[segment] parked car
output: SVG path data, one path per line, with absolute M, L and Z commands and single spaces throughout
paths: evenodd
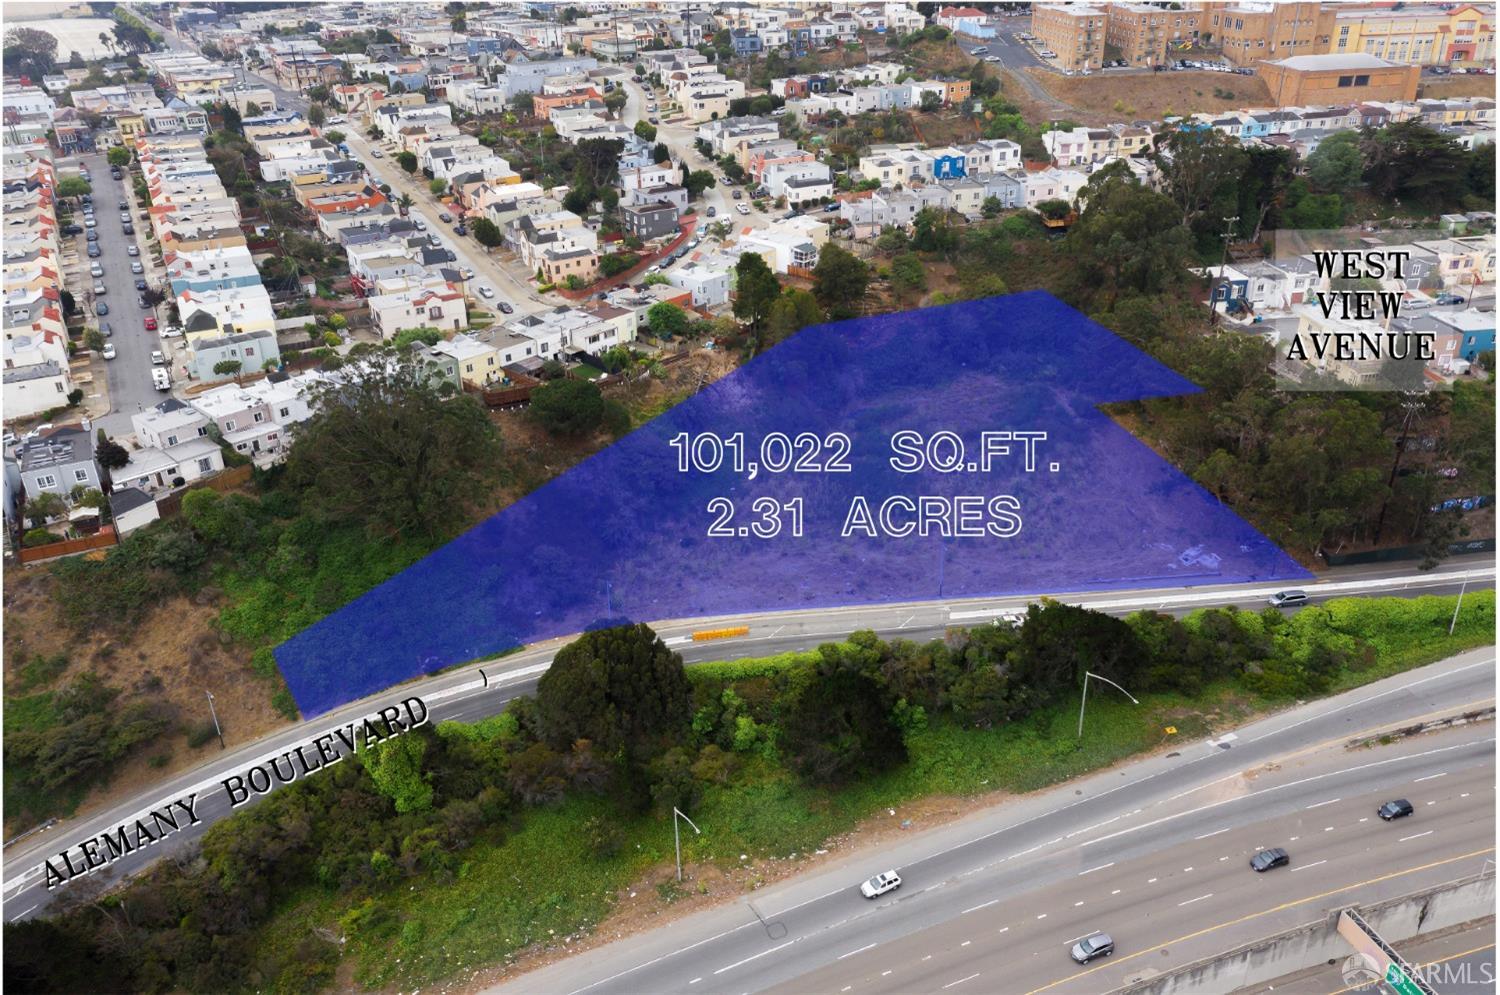
M 118 180 L 122 180 L 122 172 L 116 168 L 111 170 L 111 175 L 112 179 Z
M 162 352 L 158 350 L 153 350 L 151 353 L 151 363 L 158 366 L 165 365 L 166 361 Z
M 111 343 L 106 343 L 103 348 L 101 354 L 104 359 L 109 360 L 116 358 L 116 351 L 114 345 Z
M 1291 604 L 1299 604 L 1307 601 L 1309 596 L 1302 590 L 1288 590 L 1274 593 L 1268 600 L 1270 605 L 1274 607 L 1280 607 Z
M 1463 305 L 1467 300 L 1462 296 L 1450 293 L 1443 293 L 1438 295 L 1435 299 L 1436 304 L 1443 306 L 1458 305 Z
M 86 241 L 91 242 L 98 242 L 98 232 L 91 227 L 86 233 Z
M 109 312 L 109 308 L 107 302 L 99 301 L 95 305 L 95 313 L 100 316 L 107 315 Z
M 123 234 L 128 235 L 134 235 L 135 230 L 132 224 L 127 222 L 122 227 Z
M 99 328 L 102 334 L 106 338 L 112 337 L 112 328 L 111 324 L 107 322 L 99 323 Z
M 97 258 L 102 254 L 96 242 L 90 241 L 88 244 L 87 254 L 89 258 Z
M 738 189 L 734 189 L 732 192 L 732 198 L 736 200 L 742 199 L 742 191 Z
M 80 234 L 83 230 L 82 226 L 75 224 L 68 224 L 61 229 L 64 235 L 75 235 Z
M 1250 867 L 1257 872 L 1262 872 L 1289 864 L 1289 855 L 1285 849 L 1277 847 L 1261 851 L 1249 860 Z
M 93 292 L 96 297 L 107 294 L 107 287 L 101 283 L 96 283 L 93 287 Z
M 1394 799 L 1383 804 L 1377 809 L 1377 813 L 1385 822 L 1411 815 L 1415 811 L 1412 805 L 1407 799 Z
M 133 244 L 127 247 L 127 255 L 134 257 L 139 257 L 139 248 Z
M 708 205 L 706 212 L 706 216 L 711 218 L 716 216 L 716 207 L 712 205 Z
M 104 271 L 102 265 L 96 262 L 90 264 L 90 270 L 91 276 L 98 278 L 104 276 Z
M 742 203 L 736 205 L 736 211 L 741 215 L 748 215 L 750 211 L 748 206 Z
M 151 331 L 156 330 L 158 326 L 157 323 L 157 319 L 153 316 L 149 316 L 144 319 L 144 326 L 146 330 Z
M 147 282 L 142 278 L 135 280 L 135 286 L 138 291 L 143 291 L 147 289 Z
M 94 228 L 96 224 L 96 221 L 92 213 L 86 214 L 84 223 L 86 228 Z
M 132 273 L 137 274 L 143 273 L 143 264 L 138 260 L 131 262 L 131 269 Z
M 1073 959 L 1080 964 L 1086 964 L 1097 957 L 1109 957 L 1114 952 L 1114 942 L 1108 934 L 1101 932 L 1097 932 L 1083 938 L 1073 945 L 1070 952 Z
M 873 877 L 860 885 L 860 890 L 864 897 L 872 899 L 899 888 L 902 882 L 900 877 L 895 870 L 889 870 Z

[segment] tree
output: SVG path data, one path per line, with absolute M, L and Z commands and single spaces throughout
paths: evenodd
M 477 241 L 488 249 L 491 249 L 502 244 L 503 236 L 498 226 L 490 219 L 481 217 L 476 219 L 472 224 L 472 231 Z
M 396 155 L 395 159 L 400 167 L 409 174 L 415 174 L 419 164 L 417 156 L 412 151 L 402 151 Z
M 913 299 L 926 289 L 927 283 L 925 269 L 916 253 L 906 252 L 896 256 L 892 261 L 891 270 L 891 280 L 893 288 L 900 299 Z
M 111 147 L 107 153 L 107 161 L 112 166 L 123 168 L 129 164 L 131 160 L 131 154 L 129 150 L 123 147 Z
M 765 324 L 764 344 L 770 346 L 784 340 L 803 328 L 824 322 L 825 317 L 814 296 L 805 289 L 787 289 L 773 304 L 767 316 Z
M 695 170 L 687 173 L 684 181 L 684 185 L 691 199 L 697 199 L 706 189 L 713 188 L 716 184 L 715 176 L 712 172 L 705 170 Z
M 56 64 L 58 45 L 57 38 L 48 32 L 26 27 L 14 27 L 6 32 L 3 44 L 3 58 L 7 74 L 29 77 L 33 85 L 40 85 L 42 77 L 52 72 Z
M 1156 295 L 1183 280 L 1191 249 L 1187 232 L 1180 227 L 1178 209 L 1170 199 L 1138 183 L 1124 164 L 1116 162 L 1095 173 L 1078 197 L 1083 208 L 1067 239 L 1066 248 L 1074 263 L 1068 273 L 1073 301 L 1080 303 L 1094 302 L 1108 310 L 1121 295 Z
M 58 196 L 68 198 L 76 198 L 92 193 L 92 187 L 89 181 L 79 176 L 66 176 L 57 183 L 56 191 Z
M 647 313 L 647 321 L 653 335 L 659 338 L 668 339 L 681 335 L 687 330 L 688 318 L 681 308 L 671 302 L 661 301 L 651 306 Z
M 399 210 L 402 217 L 408 216 L 410 209 L 415 202 L 409 193 L 403 192 L 396 201 Z
M 237 360 L 222 360 L 215 363 L 213 369 L 213 374 L 221 376 L 236 376 L 241 372 L 243 365 L 241 361 Z
M 907 755 L 903 735 L 893 716 L 895 698 L 878 678 L 847 661 L 824 655 L 793 698 L 783 725 L 783 741 L 794 768 L 813 783 L 838 784 L 877 774 L 904 762 Z M 826 644 L 819 653 L 832 649 Z
M 90 350 L 96 352 L 102 351 L 106 343 L 105 338 L 98 328 L 88 328 L 84 335 L 84 345 Z
M 622 758 L 628 765 L 639 768 L 686 737 L 691 711 L 691 692 L 680 656 L 669 649 L 648 625 L 637 624 L 590 631 L 559 651 L 537 685 L 537 714 L 543 741 L 555 750 L 567 750 L 579 739 L 590 739 L 597 754 Z
M 657 136 L 657 128 L 647 121 L 641 120 L 636 123 L 634 127 L 634 133 L 648 143 L 655 143 Z
M 668 162 L 671 158 L 671 153 L 668 147 L 663 143 L 658 142 L 653 148 L 652 153 L 653 164 L 660 164 Z
M 1379 197 L 1403 199 L 1434 207 L 1445 206 L 1456 199 L 1461 191 L 1466 171 L 1463 151 L 1455 140 L 1415 120 L 1407 120 L 1376 129 L 1367 127 L 1361 131 L 1360 148 L 1365 164 L 1363 176 L 1373 194 Z
M 602 423 L 605 412 L 605 403 L 597 385 L 590 381 L 579 379 L 559 379 L 543 385 L 531 394 L 529 411 L 531 416 L 550 433 L 568 436 L 580 436 L 598 429 Z
M 1342 131 L 1324 139 L 1308 157 L 1305 166 L 1307 178 L 1312 187 L 1320 193 L 1345 194 L 1361 181 L 1364 165 L 1359 145 L 1360 139 L 1358 133 L 1353 131 Z
M 513 96 L 510 102 L 511 108 L 520 116 L 525 117 L 533 115 L 534 103 L 534 99 L 531 93 L 522 92 Z
M 259 117 L 263 112 L 263 108 L 256 102 L 247 100 L 244 111 L 244 117 L 253 118 Z
M 121 469 L 129 463 L 130 457 L 129 451 L 115 441 L 103 437 L 95 446 L 95 458 L 101 467 L 110 470 Z
M 735 316 L 757 327 L 769 312 L 772 305 L 780 294 L 780 284 L 761 256 L 752 252 L 742 254 L 736 264 L 736 296 L 733 306 L 733 312 Z
M 345 133 L 336 129 L 324 132 L 324 138 L 329 142 L 335 145 L 339 145 L 345 141 L 347 137 Z
M 36 526 L 45 525 L 47 521 L 66 513 L 67 509 L 66 501 L 59 495 L 50 491 L 42 491 L 27 499 L 25 506 L 25 516 Z
M 488 498 L 500 462 L 500 441 L 482 406 L 465 395 L 454 396 L 450 383 L 436 384 L 422 363 L 409 352 L 382 351 L 349 364 L 358 374 L 311 387 L 309 398 L 315 414 L 301 425 L 287 463 L 287 478 L 302 487 L 304 509 L 320 519 L 359 523 L 373 533 L 417 533 L 438 537 L 465 523 L 469 507 Z
M 864 295 L 869 281 L 869 268 L 865 263 L 843 248 L 830 242 L 822 246 L 818 261 L 813 271 L 815 298 L 831 319 L 850 318 L 859 313 L 860 302 Z
M 628 95 L 623 89 L 617 89 L 606 94 L 603 99 L 606 109 L 613 114 L 618 114 L 628 101 Z
M 307 112 L 307 119 L 310 124 L 315 127 L 320 127 L 325 123 L 327 116 L 326 111 L 321 103 L 311 103 Z
M 959 235 L 950 212 L 938 208 L 924 207 L 918 211 L 913 220 L 912 246 L 919 251 L 946 254 L 951 253 L 958 245 Z
M 1221 225 L 1220 216 L 1228 216 L 1232 211 L 1222 209 L 1221 198 L 1234 196 L 1233 186 L 1245 169 L 1245 153 L 1239 142 L 1215 130 L 1189 130 L 1177 129 L 1158 141 L 1155 160 L 1162 173 L 1166 191 L 1178 208 L 1182 225 L 1191 225 L 1202 216 L 1214 226 Z M 1221 211 L 1210 210 L 1218 206 Z
M 920 104 L 920 110 L 925 113 L 933 113 L 940 109 L 942 102 L 941 98 L 934 92 L 929 90 L 922 93 Z
M 433 178 L 429 184 L 429 189 L 434 197 L 440 197 L 446 194 L 448 189 L 448 181 L 440 178 Z

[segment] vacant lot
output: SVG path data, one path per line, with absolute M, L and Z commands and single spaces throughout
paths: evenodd
M 1118 75 L 1099 73 L 1086 77 L 1063 77 L 1047 71 L 1031 69 L 1026 73 L 1058 100 L 1074 108 L 1080 123 L 1093 125 L 1132 120 L 1158 120 L 1164 116 L 1271 105 L 1271 97 L 1263 81 L 1258 77 L 1212 72 L 1172 72 Z
M 1497 91 L 1497 77 L 1481 75 L 1466 75 L 1443 77 L 1424 77 L 1419 85 L 1418 96 L 1422 98 L 1433 99 L 1474 96 L 1495 99 Z

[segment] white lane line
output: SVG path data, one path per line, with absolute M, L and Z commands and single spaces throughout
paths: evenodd
M 25 910 L 14 917 L 9 921 L 16 922 L 39 907 L 39 903 Z
M 1209 838 L 1229 831 L 1231 827 L 1226 827 L 1194 837 L 1195 841 Z
M 1036 916 L 1037 920 L 1041 920 L 1047 918 L 1047 913 L 1043 913 Z
M 664 645 L 670 646 L 687 644 L 692 641 L 690 636 L 678 636 L 668 638 L 663 641 Z
M 1179 908 L 1188 905 L 1189 905 L 1208 898 L 1213 897 L 1213 893 L 1207 893 L 1194 898 L 1177 904 Z
M 1112 890 L 1111 895 L 1117 895 L 1121 893 L 1121 889 L 1116 889 Z
M 1002 934 L 1008 931 L 1009 927 L 1001 927 L 996 933 Z
M 1148 879 L 1148 884 L 1156 883 L 1159 879 L 1155 877 L 1151 877 L 1153 878 Z
M 969 940 L 961 942 L 961 947 L 966 947 L 973 942 Z
M 1303 810 L 1311 810 L 1339 802 L 1342 798 L 1335 798 L 1320 802 L 1308 806 Z
M 1429 830 L 1418 834 L 1405 837 L 1399 839 L 1398 842 L 1403 842 L 1431 835 L 1435 831 Z
M 1322 830 L 1325 832 L 1333 831 L 1335 827 L 1331 826 L 1327 826 Z
M 1184 873 L 1191 872 L 1195 869 L 1191 866 L 1189 866 L 1184 868 Z
M 1418 783 L 1446 776 L 1447 772 L 1445 771 L 1415 779 L 1413 783 Z
M 701 976 L 700 977 L 696 977 L 689 982 L 690 985 L 699 983 L 703 980 Z
M 893 968 L 882 972 L 882 977 L 886 977 L 893 973 Z
M 838 956 L 835 960 L 842 960 L 847 958 L 874 948 L 878 943 L 871 943 L 863 947 L 848 952 Z
M 793 944 L 801 937 L 791 940 L 716 970 L 713 974 L 718 975 L 775 952 Z
M 1081 907 L 1084 903 L 1083 901 L 1078 901 L 1074 903 L 1074 907 L 1077 908 L 1077 907 Z
M 964 910 L 960 914 L 965 914 L 989 907 L 999 903 L 1000 899 L 995 899 Z
M 906 628 L 914 619 L 915 615 L 909 617 L 897 627 L 902 629 Z
M 941 987 L 943 991 L 948 989 L 964 983 L 980 976 L 978 972 L 974 974 L 950 983 Z
M 1093 867 L 1083 871 L 1079 872 L 1078 876 L 1082 876 L 1101 870 L 1115 866 L 1115 862 L 1111 862 Z
M 1295 872 L 1328 863 L 1326 859 L 1307 864 L 1294 866 L 1290 871 Z

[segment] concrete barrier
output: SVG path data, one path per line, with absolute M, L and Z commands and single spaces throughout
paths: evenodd
M 1350 740 L 1346 744 L 1346 749 L 1356 749 L 1376 745 L 1386 745 L 1397 740 L 1436 731 L 1454 728 L 1476 722 L 1494 721 L 1496 716 L 1496 706 L 1451 715 L 1412 725 L 1397 727 L 1378 733 Z
M 1317 920 L 1239 946 L 1228 951 L 1165 972 L 1136 977 L 1117 991 L 1137 995 L 1216 995 L 1265 982 L 1315 966 L 1342 962 L 1354 952 L 1349 943 L 1337 933 L 1340 908 Z M 1388 942 L 1397 943 L 1494 915 L 1496 896 L 1494 873 L 1486 873 L 1451 881 L 1357 909 L 1364 920 Z

